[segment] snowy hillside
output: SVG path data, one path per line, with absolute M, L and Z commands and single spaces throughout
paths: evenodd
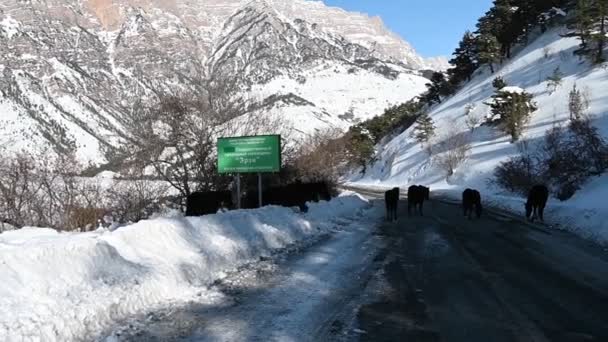
M 435 122 L 438 141 L 448 132 L 458 132 L 470 135 L 472 146 L 470 158 L 447 180 L 446 173 L 437 166 L 411 136 L 412 128 L 379 147 L 379 161 L 372 165 L 364 175 L 354 175 L 351 181 L 360 185 L 389 186 L 406 187 L 413 184 L 429 184 L 434 191 L 443 191 L 457 198 L 465 187 L 479 188 L 486 200 L 523 214 L 523 199 L 511 194 L 502 192 L 487 183 L 497 165 L 518 153 L 516 145 L 511 143 L 509 137 L 494 128 L 483 126 L 470 133 L 466 123 L 465 106 L 473 106 L 473 115 L 483 119 L 491 111 L 487 104 L 494 92 L 492 82 L 496 76 L 501 75 L 509 85 L 523 88 L 533 95 L 539 109 L 533 113 L 522 138 L 532 147 L 542 140 L 547 130 L 558 124 L 565 124 L 569 121 L 568 95 L 574 84 L 585 93 L 589 100 L 588 113 L 593 116 L 593 123 L 598 126 L 603 136 L 608 138 L 608 99 L 605 94 L 608 77 L 605 65 L 595 67 L 573 55 L 579 44 L 577 38 L 562 38 L 563 29 L 555 29 L 540 36 L 518 52 L 493 75 L 488 70 L 478 71 L 473 80 L 467 84 L 456 94 L 431 110 L 430 115 Z M 608 243 L 608 213 L 606 209 L 605 199 L 608 192 L 608 175 L 592 180 L 569 201 L 561 202 L 551 198 L 546 215 L 552 223 L 560 223 L 582 235 L 604 243 Z M 558 66 L 564 75 L 562 84 L 553 94 L 549 92 L 546 80 Z
M 290 119 L 292 130 L 306 132 L 331 127 L 346 129 L 355 122 L 369 119 L 383 112 L 386 108 L 402 103 L 404 99 L 412 99 L 423 91 L 428 80 L 419 76 L 410 74 L 406 72 L 401 73 L 394 79 L 389 79 L 376 73 L 365 70 L 353 70 L 349 65 L 337 65 L 331 68 L 320 67 L 307 71 L 302 75 L 308 79 L 305 84 L 288 77 L 282 76 L 274 79 L 267 84 L 254 86 L 251 93 L 254 97 L 267 99 L 273 96 L 289 95 L 304 102 L 299 106 L 291 106 L 278 102 L 273 103 L 272 111 Z M 398 71 L 399 66 L 392 66 Z
M 266 105 L 256 115 L 280 115 L 301 134 L 309 134 L 318 129 L 333 127 L 346 128 L 355 121 L 379 114 L 388 106 L 403 102 L 423 91 L 426 80 L 420 76 L 422 70 L 446 65 L 443 59 L 425 60 L 406 42 L 386 28 L 380 19 L 327 6 L 317 1 L 241 0 L 186 1 L 136 0 L 48 0 L 40 2 L 25 2 L 10 0 L 0 4 L 0 145 L 14 150 L 52 148 L 60 152 L 75 151 L 83 162 L 104 163 L 126 142 L 134 138 L 129 130 L 132 110 L 139 100 L 150 104 L 159 90 L 171 89 L 177 91 L 196 87 L 197 82 L 213 79 L 235 79 L 237 91 L 247 96 L 254 87 L 253 95 Z
M 292 208 L 268 207 L 259 210 L 235 211 L 197 218 L 175 217 L 144 221 L 112 231 L 100 230 L 89 233 L 62 233 L 49 229 L 33 228 L 0 234 L 0 341 L 94 341 L 104 334 L 106 330 L 138 315 L 143 315 L 163 307 L 184 305 L 195 302 L 204 305 L 216 304 L 223 299 L 221 292 L 213 289 L 213 283 L 246 264 L 272 257 L 285 248 L 299 248 L 324 235 L 338 232 L 344 223 L 359 219 L 371 205 L 355 194 L 345 194 L 328 202 L 312 203 L 307 214 L 295 213 Z

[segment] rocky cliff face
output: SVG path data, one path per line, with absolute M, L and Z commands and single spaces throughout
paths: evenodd
M 429 65 L 408 44 L 386 29 L 379 19 L 326 6 L 321 2 L 298 0 L 209 0 L 205 1 L 187 0 L 3 0 L 0 4 L 0 145 L 10 149 L 38 149 L 46 147 L 62 151 L 76 151 L 81 159 L 102 163 L 129 137 L 128 126 L 134 103 L 151 98 L 157 88 L 187 86 L 195 80 L 212 77 L 236 79 L 240 90 L 264 101 L 259 114 L 283 115 L 292 124 L 295 131 L 306 134 L 328 126 L 346 127 L 355 121 L 377 114 L 389 105 L 404 101 L 420 92 L 426 81 L 417 74 Z

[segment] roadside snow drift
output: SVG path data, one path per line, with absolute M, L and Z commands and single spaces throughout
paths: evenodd
M 534 149 L 553 125 L 566 125 L 569 119 L 568 95 L 575 84 L 585 95 L 590 105 L 586 112 L 593 117 L 593 122 L 604 137 L 608 137 L 608 99 L 606 91 L 608 83 L 607 63 L 600 66 L 594 66 L 573 54 L 580 42 L 577 38 L 563 37 L 566 28 L 557 28 L 543 34 L 515 53 L 513 58 L 505 62 L 495 74 L 490 74 L 487 68 L 477 71 L 476 76 L 456 94 L 431 110 L 430 114 L 436 125 L 437 142 L 441 142 L 450 133 L 468 135 L 472 147 L 470 156 L 466 162 L 458 168 L 453 176 L 446 178 L 446 174 L 411 136 L 411 128 L 379 147 L 377 162 L 370 166 L 365 174 L 352 176 L 350 181 L 358 186 L 403 187 L 414 184 L 426 184 L 433 190 L 442 190 L 459 197 L 461 191 L 468 187 L 476 188 L 482 192 L 482 198 L 489 199 L 519 212 L 523 212 L 523 199 L 487 184 L 497 165 L 518 153 L 518 146 L 510 142 L 511 138 L 496 129 L 485 126 L 478 127 L 471 133 L 467 125 L 466 107 L 473 109 L 470 115 L 482 121 L 491 111 L 487 104 L 494 93 L 493 80 L 498 76 L 502 76 L 510 87 L 518 87 L 533 95 L 539 109 L 533 113 L 521 140 L 527 141 L 530 148 Z M 559 203 L 551 198 L 546 217 L 553 223 L 558 223 L 583 236 L 608 245 L 608 211 L 604 196 L 608 191 L 608 178 L 601 177 L 592 180 L 568 202 Z M 553 74 L 557 67 L 563 75 L 562 84 L 553 92 L 548 88 L 547 78 Z
M 113 231 L 99 231 L 91 233 L 59 233 L 50 229 L 31 228 L 0 234 L 0 341 L 46 341 L 93 340 L 113 323 L 135 314 L 149 311 L 169 304 L 214 298 L 201 298 L 212 294 L 207 288 L 211 283 L 237 267 L 269 255 L 273 251 L 329 231 L 334 227 L 333 220 L 357 215 L 370 204 L 357 195 L 347 194 L 328 202 L 312 204 L 307 214 L 300 214 L 289 208 L 271 207 L 248 211 L 242 210 L 196 218 L 168 218 L 145 221 Z

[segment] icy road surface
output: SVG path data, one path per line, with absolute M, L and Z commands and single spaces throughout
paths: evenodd
M 215 286 L 220 298 L 217 304 L 193 304 L 187 307 L 173 308 L 136 319 L 115 330 L 105 341 L 292 341 L 349 340 L 358 332 L 354 325 L 359 305 L 365 296 L 367 284 L 381 265 L 377 257 L 381 242 L 375 233 L 383 216 L 383 202 L 353 220 L 340 219 L 336 223 L 336 229 L 315 242 L 277 257 L 252 264 L 227 277 Z

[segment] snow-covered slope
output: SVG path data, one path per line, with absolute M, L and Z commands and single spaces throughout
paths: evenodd
M 345 220 L 357 219 L 370 204 L 355 194 L 345 194 L 329 202 L 312 203 L 307 214 L 295 213 L 291 208 L 267 207 L 258 210 L 236 211 L 196 218 L 168 218 L 145 221 L 110 232 L 102 230 L 90 233 L 59 233 L 51 229 L 31 228 L 0 234 L 0 341 L 94 341 L 108 328 L 138 314 L 144 314 L 171 304 L 178 306 L 193 302 L 209 304 L 221 298 L 221 293 L 211 290 L 212 283 L 241 266 L 272 256 L 274 252 L 332 232 Z
M 560 34 L 563 29 L 556 29 L 542 35 L 522 49 L 492 76 L 487 70 L 478 71 L 477 75 L 455 95 L 434 108 L 430 114 L 436 123 L 439 142 L 446 133 L 455 131 L 464 134 L 471 134 L 472 150 L 469 159 L 447 181 L 445 172 L 436 166 L 426 152 L 410 137 L 411 129 L 394 138 L 379 148 L 379 161 L 369 168 L 366 174 L 353 176 L 352 181 L 362 185 L 393 186 L 405 187 L 414 184 L 428 184 L 434 190 L 447 190 L 457 197 L 466 186 L 480 189 L 486 200 L 493 200 L 499 205 L 504 205 L 518 212 L 523 212 L 523 200 L 501 192 L 487 183 L 497 165 L 501 162 L 518 153 L 516 145 L 510 143 L 510 138 L 492 128 L 485 126 L 476 129 L 473 133 L 469 133 L 466 123 L 465 107 L 470 104 L 474 107 L 473 114 L 482 119 L 491 111 L 486 104 L 494 92 L 492 81 L 497 75 L 501 75 L 509 85 L 523 88 L 534 96 L 539 108 L 533 115 L 522 138 L 533 147 L 554 124 L 563 124 L 569 120 L 568 95 L 574 84 L 588 96 L 590 105 L 588 110 L 604 137 L 608 137 L 608 99 L 606 95 L 608 76 L 605 66 L 593 67 L 572 54 L 580 42 L 575 38 L 563 38 Z M 601 242 L 608 243 L 608 211 L 605 202 L 605 196 L 608 191 L 608 177 L 605 176 L 591 181 L 569 201 L 562 203 L 552 199 L 546 215 L 555 222 L 559 222 L 581 234 Z M 562 85 L 552 94 L 548 91 L 546 80 L 558 66 L 564 75 Z
M 223 0 L 201 1 L 177 0 L 50 0 L 27 2 L 9 0 L 0 2 L 0 114 L 0 145 L 22 149 L 50 147 L 60 151 L 76 150 L 81 160 L 103 163 L 126 141 L 132 138 L 128 128 L 131 113 L 137 100 L 149 101 L 160 88 L 192 88 L 199 82 L 210 79 L 236 78 L 239 91 L 249 93 L 254 86 L 265 105 L 258 115 L 280 114 L 303 134 L 331 126 L 346 127 L 356 120 L 379 114 L 388 106 L 405 101 L 424 90 L 425 79 L 420 76 L 420 71 L 429 68 L 429 63 L 417 54 L 409 44 L 387 29 L 379 19 L 326 6 L 320 1 L 290 0 Z M 339 100 L 343 107 L 326 105 L 331 98 Z M 355 116 L 348 120 L 340 117 L 352 108 Z M 273 79 L 283 83 L 279 93 L 275 83 L 264 89 Z M 282 101 L 296 96 L 298 101 Z

